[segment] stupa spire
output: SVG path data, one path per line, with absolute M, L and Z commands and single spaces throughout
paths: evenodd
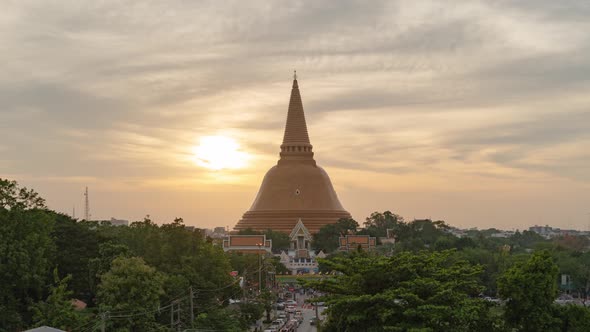
M 302 159 L 313 160 L 312 146 L 310 142 L 305 117 L 303 106 L 298 84 L 296 71 L 295 70 L 293 83 L 288 110 L 287 118 L 284 135 L 283 142 L 281 146 L 281 160 L 286 159 Z

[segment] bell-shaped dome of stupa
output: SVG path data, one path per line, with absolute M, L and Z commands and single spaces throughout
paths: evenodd
M 278 163 L 267 172 L 256 197 L 252 205 L 235 227 L 236 230 L 251 229 L 261 231 L 269 229 L 289 233 L 300 218 L 311 233 L 315 233 L 326 224 L 336 223 L 340 218 L 351 218 L 350 214 L 343 208 L 332 185 L 331 181 L 326 171 L 317 165 L 314 159 L 313 147 L 310 143 L 301 97 L 296 76 L 291 93 L 284 136 Z

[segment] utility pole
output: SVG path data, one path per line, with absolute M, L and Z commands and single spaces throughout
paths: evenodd
M 243 299 L 243 302 L 246 302 L 246 281 L 247 269 L 248 268 L 244 269 L 244 273 L 242 279 Z
M 174 306 L 175 302 L 174 300 L 171 304 L 170 309 L 171 307 L 170 316 L 170 328 L 173 329 L 174 325 Z
M 106 328 L 106 316 L 108 312 L 107 312 L 100 314 L 101 318 L 101 332 L 105 332 Z
M 177 319 L 176 323 L 177 331 L 179 332 L 181 327 L 181 301 L 178 301 L 177 315 Z
M 192 287 L 193 286 L 189 287 L 190 305 L 190 316 L 191 328 L 194 320 L 194 312 L 193 295 L 193 291 Z

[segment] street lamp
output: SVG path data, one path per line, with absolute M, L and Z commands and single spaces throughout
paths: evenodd
M 258 253 L 259 261 L 258 271 L 259 277 L 259 294 L 261 294 L 262 290 L 262 286 L 261 279 L 262 281 L 261 273 L 262 275 L 261 258 L 261 248 L 263 245 L 262 243 L 258 243 L 255 245 L 257 245 L 259 249 Z

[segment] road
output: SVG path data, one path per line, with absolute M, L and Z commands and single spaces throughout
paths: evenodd
M 316 332 L 317 328 L 314 326 L 310 325 L 310 319 L 316 315 L 315 313 L 315 309 L 311 309 L 303 308 L 302 310 L 301 306 L 298 306 L 298 309 L 302 311 L 304 319 L 302 323 L 298 328 L 297 331 L 300 332 Z M 323 314 L 322 316 L 323 307 L 319 307 L 318 310 L 321 319 L 324 319 Z

